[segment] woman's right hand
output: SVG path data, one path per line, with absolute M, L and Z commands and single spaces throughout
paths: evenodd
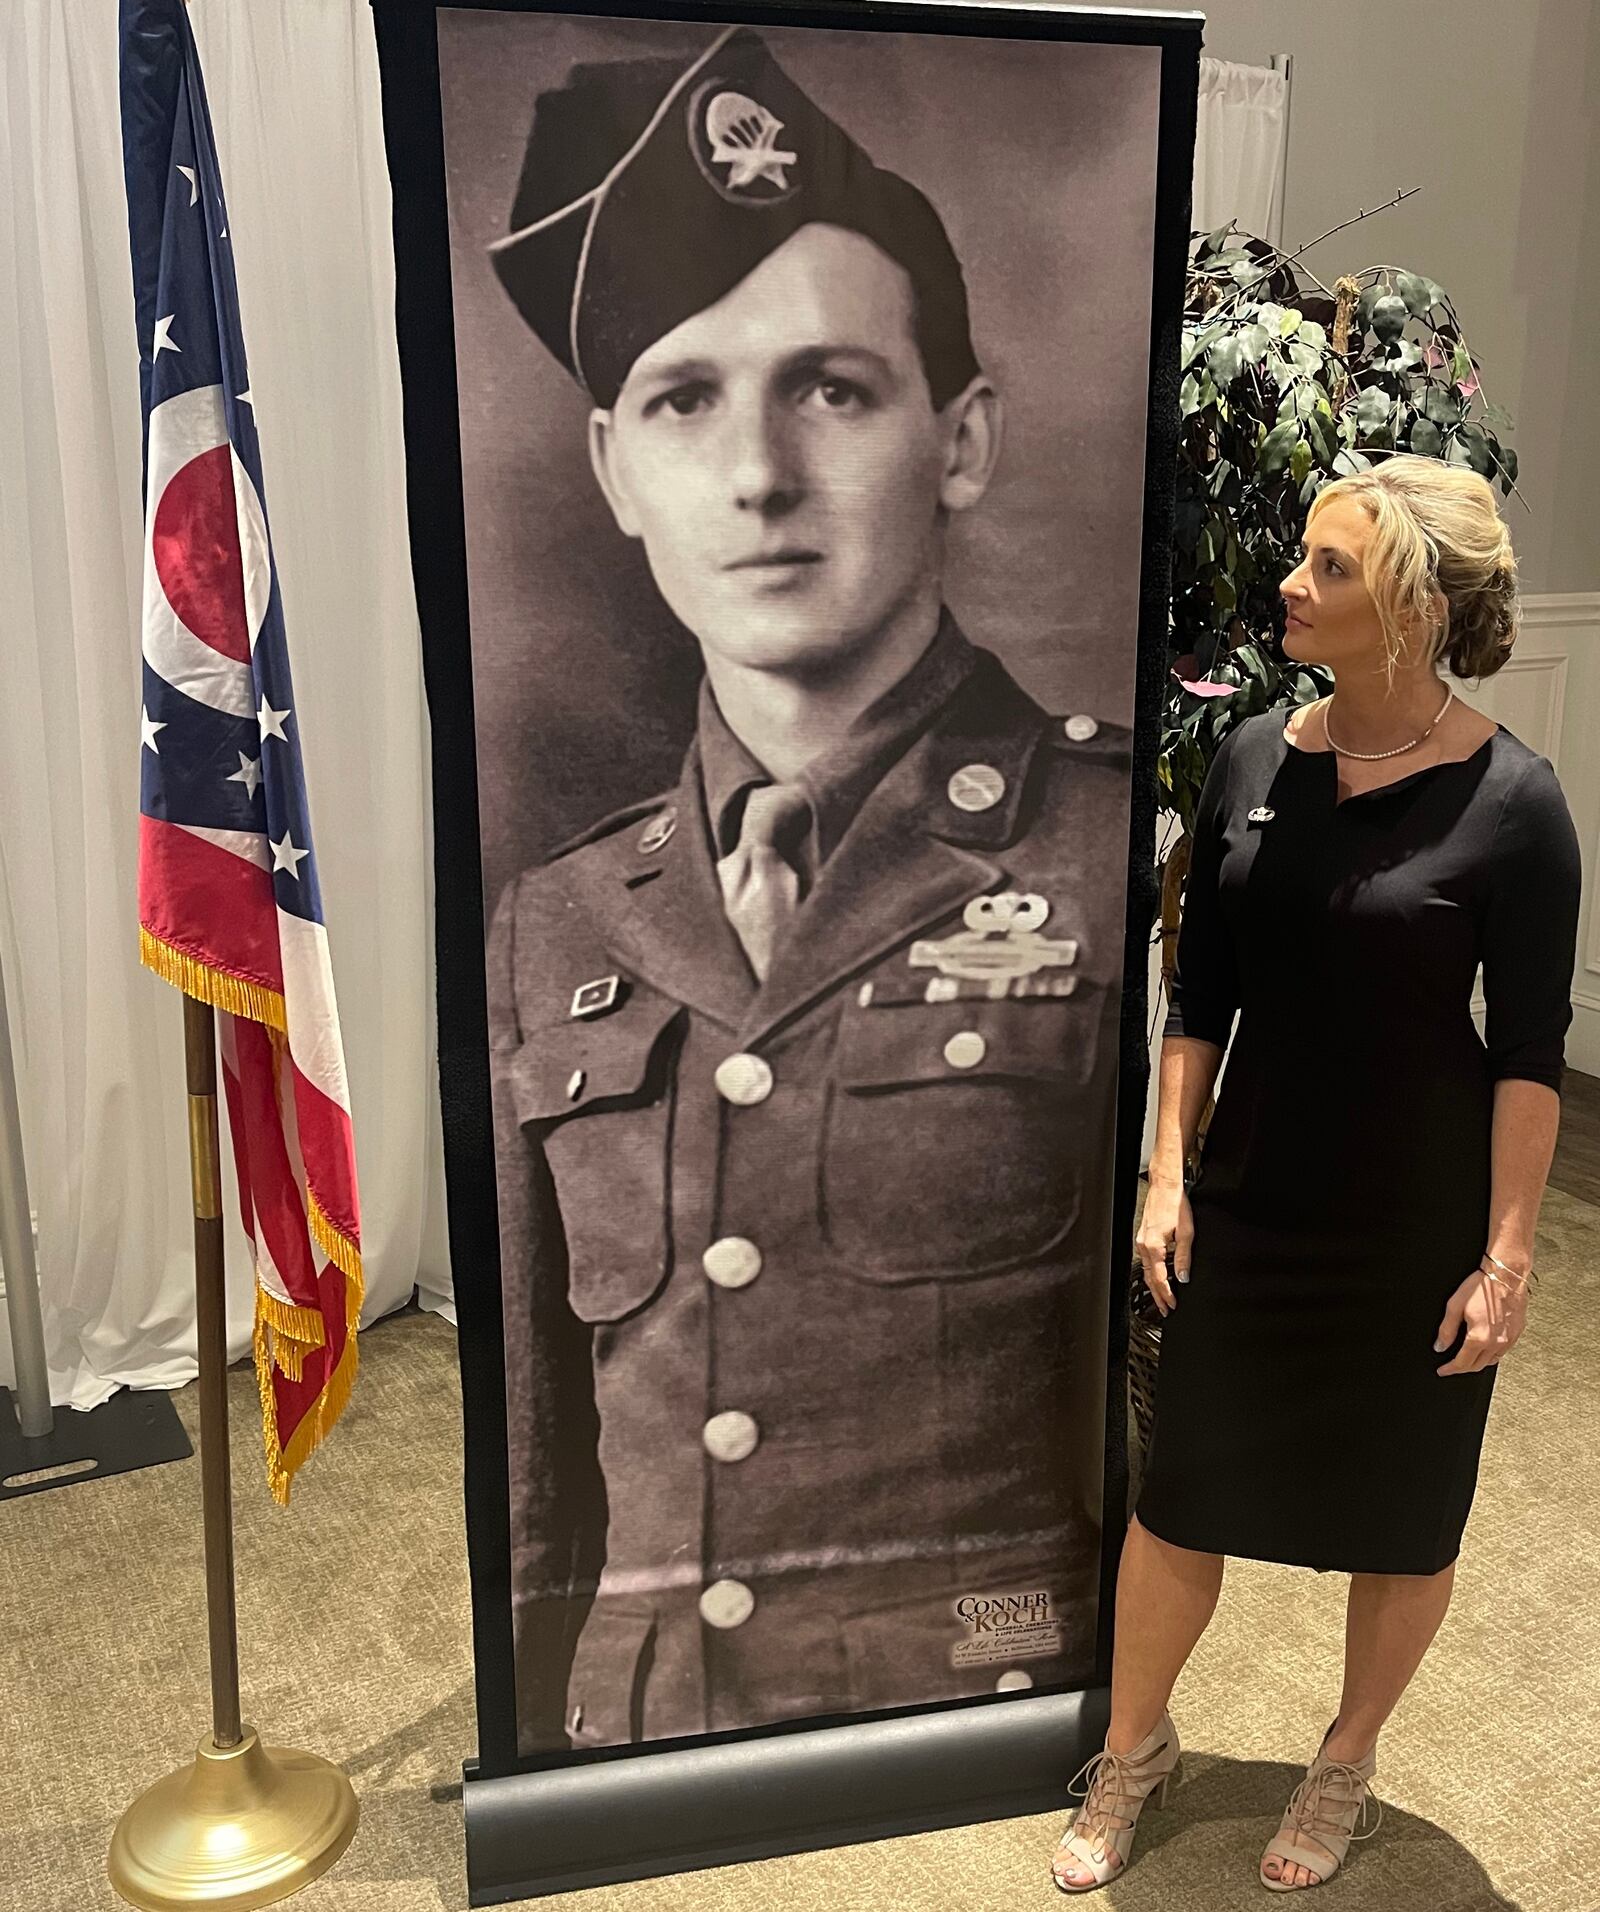
M 1149 1185 L 1134 1243 L 1142 1264 L 1145 1283 L 1163 1317 L 1176 1305 L 1172 1277 L 1183 1283 L 1188 1280 L 1194 1225 L 1189 1198 L 1182 1181 L 1158 1180 Z

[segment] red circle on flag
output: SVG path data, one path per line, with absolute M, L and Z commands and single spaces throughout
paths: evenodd
M 220 653 L 243 664 L 251 661 L 230 447 L 224 443 L 192 459 L 174 474 L 159 499 L 152 529 L 152 551 L 158 577 L 173 612 L 194 635 Z

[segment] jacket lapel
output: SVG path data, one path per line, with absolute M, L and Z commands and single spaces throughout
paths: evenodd
M 691 745 L 670 811 L 674 825 L 666 841 L 652 848 L 652 830 L 669 814 L 665 808 L 623 840 L 619 857 L 600 873 L 588 901 L 614 954 L 645 982 L 730 1029 L 738 1025 L 755 993 L 755 980 L 726 916 L 711 856 L 697 745 Z

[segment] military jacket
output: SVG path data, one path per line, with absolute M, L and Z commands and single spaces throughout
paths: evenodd
M 490 1009 L 506 1333 L 519 1749 L 600 1745 L 926 1702 L 1093 1676 L 1099 1578 L 1110 1206 L 1124 928 L 1130 731 L 1091 716 L 1049 717 L 985 651 L 962 686 L 861 805 L 758 984 L 724 916 L 694 744 L 675 790 L 614 816 L 507 887 L 489 935 Z

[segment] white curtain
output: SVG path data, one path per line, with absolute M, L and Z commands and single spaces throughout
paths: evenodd
M 1288 134 L 1289 86 L 1285 73 L 1205 57 L 1201 58 L 1195 159 L 1193 228 L 1209 232 L 1232 220 L 1245 232 L 1277 242 L 1281 236 L 1283 159 Z
M 120 1385 L 178 1386 L 196 1371 L 180 996 L 138 965 L 135 882 L 138 765 L 140 552 L 138 377 L 120 141 L 114 0 L 7 0 L 0 14 L 0 953 L 7 979 L 54 1400 L 92 1407 Z M 370 14 L 364 0 L 195 0 L 191 10 L 218 138 L 349 1075 L 362 1197 L 368 1321 L 422 1294 L 436 1304 L 449 1295 L 433 1032 L 428 740 L 406 526 L 389 202 Z M 247 1349 L 252 1286 L 229 1173 L 230 1351 Z

